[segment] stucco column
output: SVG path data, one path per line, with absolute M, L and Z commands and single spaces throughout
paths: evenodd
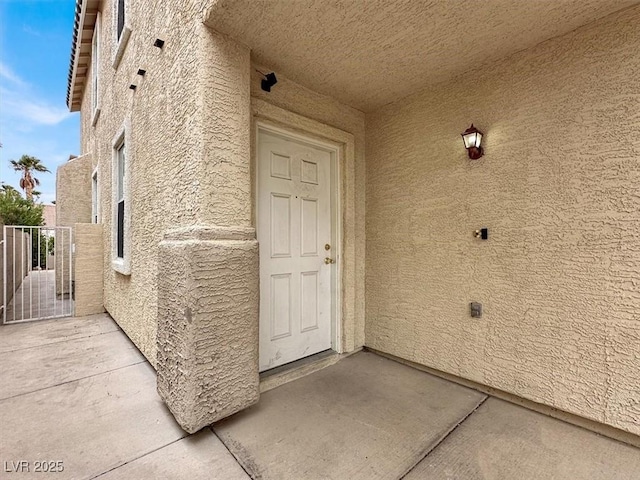
M 251 178 L 251 154 L 250 53 L 249 49 L 201 25 L 201 49 L 199 86 L 200 90 L 202 121 L 202 140 L 198 182 L 200 189 L 199 194 L 198 219 L 200 223 L 222 226 L 250 226 L 252 205 Z
M 247 49 L 199 24 L 196 60 L 198 79 L 198 106 L 194 125 L 198 130 L 189 160 L 197 163 L 196 225 L 177 228 L 166 232 L 159 249 L 158 290 L 158 337 L 157 368 L 159 393 L 183 428 L 190 433 L 255 403 L 259 397 L 258 354 L 259 271 L 258 248 L 254 229 L 251 225 L 250 128 L 250 57 Z
M 176 230 L 167 234 L 160 246 L 159 297 L 158 353 L 158 391 L 182 427 L 190 433 L 251 405 L 259 399 L 258 354 L 257 346 L 258 330 L 258 249 L 254 231 L 250 228 L 208 228 L 196 227 Z
M 86 154 L 79 157 L 71 158 L 65 163 L 59 166 L 56 172 L 56 226 L 73 227 L 77 223 L 90 223 L 92 206 L 92 182 L 91 178 L 93 167 L 91 154 Z M 73 242 L 73 234 L 58 232 L 55 247 L 56 295 L 69 295 L 71 290 L 70 279 L 70 246 Z

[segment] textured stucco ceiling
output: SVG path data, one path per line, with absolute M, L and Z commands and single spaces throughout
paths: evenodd
M 207 23 L 210 27 L 231 37 L 251 48 L 254 60 L 312 89 L 326 94 L 364 111 L 370 111 L 423 88 L 567 32 L 623 8 L 639 3 L 638 0 L 219 0 L 212 5 Z

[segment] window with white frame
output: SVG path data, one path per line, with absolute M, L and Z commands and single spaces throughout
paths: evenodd
M 117 45 L 113 56 L 113 68 L 117 69 L 123 55 L 131 33 L 131 29 L 128 22 L 127 13 L 127 0 L 115 0 L 113 3 L 113 35 L 115 44 Z
M 116 218 L 116 258 L 124 258 L 124 242 L 125 234 L 124 230 L 125 226 L 125 197 L 124 193 L 125 175 L 126 151 L 126 146 L 124 140 L 116 147 L 117 171 L 116 184 L 116 198 L 117 209 Z
M 99 204 L 98 181 L 98 173 L 96 168 L 92 175 L 92 214 L 91 219 L 94 224 L 100 223 L 99 220 Z
M 120 40 L 125 26 L 125 0 L 117 0 L 117 40 Z
M 99 68 L 100 46 L 100 14 L 98 14 L 94 28 L 92 43 L 91 63 L 92 99 L 92 123 L 94 126 L 99 114 L 100 107 L 99 96 Z
M 112 206 L 111 215 L 111 250 L 112 266 L 114 270 L 124 275 L 131 275 L 131 234 L 130 230 L 131 220 L 130 185 L 130 176 L 133 152 L 131 138 L 130 120 L 128 118 L 112 140 L 112 161 L 111 202 Z

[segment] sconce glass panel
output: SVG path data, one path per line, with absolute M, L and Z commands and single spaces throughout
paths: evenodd
M 465 147 L 467 149 L 474 147 L 479 148 L 481 144 L 482 137 L 482 133 L 478 130 L 471 124 L 471 127 L 465 131 L 462 135 Z

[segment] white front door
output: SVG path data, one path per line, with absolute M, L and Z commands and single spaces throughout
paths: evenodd
M 259 367 L 262 371 L 332 348 L 332 276 L 337 264 L 328 262 L 335 261 L 332 226 L 332 152 L 296 139 L 260 129 L 258 139 L 257 180 L 257 236 L 260 247 L 260 337 Z

